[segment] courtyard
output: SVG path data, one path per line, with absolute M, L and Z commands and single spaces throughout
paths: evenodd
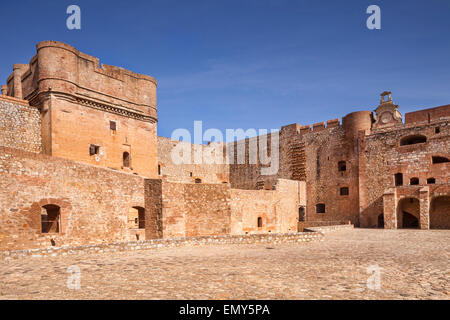
M 450 299 L 450 271 L 449 264 L 450 242 L 450 230 L 408 230 L 351 229 L 326 234 L 324 241 L 296 244 L 238 246 L 237 245 L 167 248 L 155 250 L 37 258 L 29 257 L 20 260 L 0 261 L 0 299 L 446 299 Z M 69 289 L 67 285 L 68 269 L 71 265 L 80 269 L 80 289 Z M 375 275 L 374 270 L 379 270 L 379 289 L 367 285 L 367 280 Z

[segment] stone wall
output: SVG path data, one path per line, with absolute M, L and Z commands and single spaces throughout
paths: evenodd
M 367 111 L 361 111 L 350 114 L 343 118 L 343 123 L 339 126 L 339 121 L 329 122 L 327 126 L 323 123 L 315 124 L 312 132 L 304 135 L 307 168 L 306 173 L 306 180 L 308 200 L 306 211 L 306 221 L 311 222 L 328 221 L 350 221 L 354 224 L 359 225 L 359 170 L 357 133 L 361 130 L 369 130 L 371 125 L 371 113 Z M 319 210 L 318 206 L 321 206 L 323 210 Z
M 324 236 L 322 232 L 306 232 L 302 233 L 269 234 L 247 235 L 226 235 L 180 238 L 149 240 L 144 241 L 122 242 L 103 244 L 75 246 L 55 247 L 43 249 L 16 250 L 0 251 L 0 260 L 8 260 L 19 259 L 28 256 L 35 258 L 39 258 L 49 256 L 64 256 L 70 254 L 77 254 L 81 255 L 93 253 L 116 252 L 121 252 L 141 250 L 155 250 L 164 248 L 179 247 L 222 245 L 250 245 L 255 244 L 274 245 L 284 243 L 299 244 L 312 241 L 322 241 Z
M 432 156 L 441 156 L 450 158 L 450 128 L 448 120 L 436 120 L 429 123 L 418 123 L 403 124 L 383 130 L 375 130 L 369 135 L 363 136 L 361 145 L 360 155 L 360 194 L 361 224 L 365 227 L 378 227 L 378 218 L 384 211 L 390 221 L 384 221 L 388 228 L 397 227 L 400 221 L 394 220 L 397 213 L 389 209 L 386 213 L 386 206 L 383 202 L 383 194 L 386 201 L 394 201 L 396 206 L 403 196 L 419 199 L 419 190 L 425 186 L 430 186 L 430 199 L 441 194 L 445 195 L 450 182 L 450 163 L 444 163 L 432 164 Z M 408 145 L 399 145 L 402 138 L 421 134 L 427 138 L 427 142 Z M 394 175 L 401 172 L 403 179 L 402 188 L 400 192 L 395 191 L 395 180 Z M 411 185 L 411 178 L 418 178 L 419 182 L 417 185 Z M 434 177 L 435 181 L 431 184 L 429 179 Z M 397 192 L 395 198 L 388 195 Z M 393 191 L 386 192 L 390 187 Z
M 0 147 L 0 191 L 0 215 L 2 223 L 0 225 L 0 250 L 38 248 L 67 245 L 78 245 L 124 241 L 129 240 L 129 231 L 127 223 L 127 217 L 131 207 L 137 206 L 144 207 L 144 181 L 142 177 L 39 154 L 27 152 L 15 149 Z M 46 213 L 43 207 L 49 205 L 58 206 L 60 210 L 59 233 L 41 233 L 41 214 Z
M 176 141 L 169 138 L 162 137 L 158 137 L 158 156 L 159 174 L 160 178 L 170 182 L 193 183 L 196 179 L 200 179 L 202 183 L 229 183 L 229 168 L 225 161 L 225 150 L 222 144 L 211 143 L 208 145 L 198 145 L 180 141 Z M 184 151 L 187 160 L 181 163 L 175 162 L 172 157 L 172 153 L 183 154 Z M 201 155 L 197 161 L 196 154 L 198 149 Z
M 30 107 L 27 101 L 9 97 L 4 95 L 0 95 L 0 146 L 14 148 L 37 153 L 41 152 L 41 122 L 39 110 L 34 107 Z
M 275 232 L 280 233 L 297 231 L 299 207 L 306 205 L 306 190 L 304 182 L 282 179 L 278 179 L 273 190 L 253 190 L 231 189 L 231 234 L 270 233 Z

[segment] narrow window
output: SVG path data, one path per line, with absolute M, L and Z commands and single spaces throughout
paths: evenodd
M 190 171 L 190 177 L 194 176 L 193 175 L 192 171 L 191 173 Z
M 410 145 L 414 144 L 423 143 L 427 141 L 427 139 L 425 136 L 421 135 L 411 135 L 413 136 L 408 136 L 401 139 L 400 144 L 401 146 L 406 145 Z
M 403 184 L 403 174 L 401 173 L 397 173 L 394 175 L 395 185 L 396 186 L 402 186 Z
M 435 164 L 450 162 L 450 160 L 448 158 L 439 156 L 433 156 L 432 159 L 432 163 Z
M 349 195 L 349 188 L 347 187 L 344 187 L 340 188 L 340 194 L 341 196 L 348 195 Z
M 344 161 L 339 161 L 338 164 L 338 171 L 346 171 L 346 162 Z
M 115 121 L 110 121 L 110 130 L 115 131 L 116 131 L 117 128 L 116 123 Z
M 55 205 L 46 205 L 42 207 L 41 220 L 41 232 L 44 233 L 59 233 L 60 231 L 60 207 Z
M 158 175 L 161 175 L 161 167 L 162 166 L 158 165 Z
M 195 181 L 196 184 L 198 184 L 202 183 L 202 180 L 198 178 L 196 178 Z
M 427 184 L 435 184 L 436 182 L 435 178 L 428 178 L 427 180 Z
M 410 185 L 419 185 L 419 179 L 420 178 L 414 177 L 410 179 Z
M 96 145 L 90 144 L 89 148 L 89 152 L 90 156 L 97 155 L 99 154 L 100 147 Z
M 262 222 L 262 218 L 260 217 L 258 217 L 257 224 L 258 228 L 262 228 L 263 224 Z
M 325 213 L 325 204 L 321 203 L 317 204 L 316 205 L 316 213 Z
M 302 222 L 304 221 L 305 217 L 305 208 L 303 207 L 299 207 L 299 221 Z
M 126 168 L 130 167 L 130 154 L 128 152 L 124 152 L 123 155 L 123 167 L 128 167 Z
M 436 135 L 437 134 L 440 133 L 440 127 L 436 127 L 435 130 Z

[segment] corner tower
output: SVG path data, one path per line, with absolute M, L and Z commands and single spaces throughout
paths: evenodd
M 156 97 L 157 83 L 155 79 L 149 76 L 135 73 L 119 67 L 99 64 L 99 59 L 83 53 L 68 44 L 52 41 L 45 41 L 37 44 L 37 53 L 27 65 L 14 65 L 14 71 L 8 79 L 7 87 L 2 89 L 7 95 L 25 99 L 40 109 L 42 120 L 42 149 L 45 154 L 129 172 L 153 178 L 157 178 L 157 112 Z

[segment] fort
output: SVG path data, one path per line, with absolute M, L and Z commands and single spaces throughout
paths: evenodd
M 382 92 L 380 101 L 370 110 L 353 112 L 343 117 L 309 125 L 291 124 L 279 129 L 279 171 L 270 175 L 261 174 L 266 164 L 250 161 L 249 146 L 253 143 L 261 149 L 260 136 L 219 144 L 196 145 L 157 136 L 157 82 L 154 78 L 113 66 L 99 64 L 99 59 L 78 51 L 69 45 L 53 41 L 44 41 L 36 45 L 37 54 L 26 64 L 13 64 L 12 73 L 1 88 L 0 107 L 0 250 L 16 250 L 196 236 L 237 235 L 299 232 L 305 228 L 349 224 L 364 228 L 387 228 L 450 229 L 450 105 L 424 109 L 402 115 L 389 92 Z M 213 148 L 221 148 L 225 156 L 237 157 L 238 146 L 245 145 L 245 162 L 226 161 L 222 163 L 174 164 L 170 152 L 180 144 L 191 149 L 199 148 L 213 153 Z M 267 154 L 272 154 L 271 132 L 267 136 Z

